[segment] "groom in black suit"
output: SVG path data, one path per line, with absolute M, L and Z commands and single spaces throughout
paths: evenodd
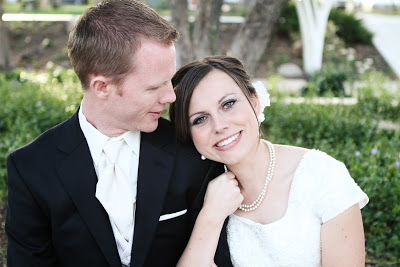
M 154 11 L 143 4 L 129 0 L 109 0 L 89 9 L 80 18 L 70 35 L 68 45 L 70 59 L 84 90 L 84 97 L 80 108 L 70 119 L 47 131 L 30 144 L 10 154 L 7 160 L 9 193 L 6 227 L 8 238 L 8 266 L 94 266 L 175 266 L 188 241 L 196 217 L 201 207 L 208 181 L 218 174 L 220 167 L 209 161 L 201 161 L 200 156 L 194 148 L 177 145 L 171 124 L 160 117 L 165 105 L 176 100 L 170 80 L 175 71 L 175 52 L 174 43 L 178 37 L 177 31 Z M 223 231 L 215 261 L 220 266 L 230 266 L 229 253 Z M 113 149 L 118 146 L 115 158 L 108 152 L 109 145 Z

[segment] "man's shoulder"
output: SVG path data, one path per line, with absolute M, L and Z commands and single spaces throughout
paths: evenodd
M 174 128 L 171 122 L 166 119 L 162 118 L 161 117 L 158 121 L 158 126 L 155 131 L 151 132 L 148 133 L 144 132 L 141 133 L 142 137 L 142 141 L 150 143 L 158 147 L 164 147 L 176 143 Z
M 175 128 L 172 123 L 168 120 L 164 118 L 160 118 L 158 123 L 159 123 L 157 128 L 154 132 L 148 133 L 142 133 L 143 138 L 146 142 L 150 142 L 153 145 L 165 148 L 168 150 L 173 150 L 177 153 L 191 158 L 193 157 L 201 159 L 199 154 L 193 145 L 182 144 L 177 140 L 176 135 Z

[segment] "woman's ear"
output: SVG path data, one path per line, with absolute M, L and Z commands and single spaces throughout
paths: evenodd
M 260 112 L 260 103 L 258 97 L 256 93 L 255 93 L 249 98 L 251 99 L 249 99 L 255 113 L 257 116 Z

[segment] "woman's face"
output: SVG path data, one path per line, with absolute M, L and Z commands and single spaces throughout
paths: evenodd
M 241 89 L 229 75 L 222 71 L 218 70 L 214 70 L 206 75 L 200 82 L 194 90 L 189 106 L 189 121 L 191 134 L 194 144 L 199 152 L 207 158 L 230 165 L 237 164 L 253 154 L 250 153 L 256 150 L 259 139 L 259 129 L 257 120 L 254 111 L 258 114 L 259 110 L 259 104 L 258 100 L 255 96 L 250 98 L 251 106 Z

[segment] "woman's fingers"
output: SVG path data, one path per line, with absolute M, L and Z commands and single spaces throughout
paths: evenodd
M 226 172 L 211 181 L 208 186 L 204 202 L 204 206 L 212 215 L 219 216 L 224 220 L 228 216 L 237 210 L 237 209 L 243 200 L 243 196 L 240 192 L 239 184 L 235 176 L 232 172 Z

